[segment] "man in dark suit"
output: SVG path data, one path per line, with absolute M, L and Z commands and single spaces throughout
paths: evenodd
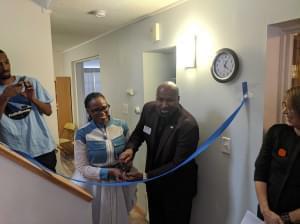
M 141 144 L 146 140 L 147 146 L 147 153 L 145 173 L 136 174 L 135 177 L 140 177 L 142 175 L 149 178 L 163 173 L 173 168 L 184 160 L 196 150 L 199 138 L 199 129 L 196 121 L 192 115 L 179 104 L 179 91 L 176 85 L 171 82 L 167 82 L 160 85 L 157 89 L 156 101 L 145 104 L 139 121 L 127 144 L 126 149 L 120 156 L 121 161 L 127 163 L 131 160 Z M 197 166 L 194 160 L 175 171 L 158 179 L 146 183 L 150 221 L 150 224 L 189 224 L 193 198 L 196 194 L 197 190 Z

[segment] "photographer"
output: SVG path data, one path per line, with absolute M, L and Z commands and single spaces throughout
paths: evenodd
M 51 104 L 52 100 L 50 96 L 37 80 L 26 76 L 15 76 L 11 74 L 10 63 L 6 53 L 0 49 L 0 141 L 4 143 L 14 150 L 20 151 L 30 155 L 42 164 L 55 172 L 56 160 L 55 150 L 56 145 L 51 135 L 43 116 L 44 113 L 48 116 L 52 114 Z

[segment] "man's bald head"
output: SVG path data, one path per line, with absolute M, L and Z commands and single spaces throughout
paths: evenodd
M 159 114 L 163 117 L 167 117 L 171 115 L 176 111 L 178 110 L 179 106 L 179 90 L 175 83 L 171 82 L 165 82 L 158 86 L 156 96 L 156 101 Z
M 179 98 L 179 90 L 177 86 L 174 82 L 168 81 L 163 83 L 158 86 L 156 94 L 158 95 L 159 92 L 163 91 L 167 91 L 171 93 L 171 94 L 175 96 L 173 97 Z

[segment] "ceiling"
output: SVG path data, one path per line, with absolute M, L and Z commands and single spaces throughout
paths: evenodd
M 138 21 L 146 17 L 180 4 L 188 0 L 32 0 L 45 8 L 46 8 L 52 11 L 51 16 L 51 23 L 53 47 L 55 51 L 63 51 L 99 36 L 110 32 L 127 25 Z M 92 10 L 100 10 L 102 9 L 106 11 L 106 16 L 103 18 L 98 18 L 95 16 L 89 15 L 88 12 Z

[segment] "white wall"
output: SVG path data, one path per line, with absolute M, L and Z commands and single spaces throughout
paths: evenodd
M 82 224 L 92 224 L 92 208 L 91 203 L 69 192 L 58 185 L 52 183 L 46 179 L 18 165 L 2 156 L 0 156 L 0 173 L 1 177 L 0 206 L 0 223 L 3 224 Z
M 54 72 L 55 76 L 71 76 L 71 74 L 64 74 L 64 57 L 63 53 L 53 50 L 54 69 Z
M 133 113 L 132 108 L 137 105 L 143 106 L 143 85 L 142 52 L 173 46 L 177 46 L 177 84 L 179 85 L 182 104 L 195 115 L 200 127 L 201 141 L 210 135 L 218 126 L 239 104 L 241 97 L 241 82 L 246 80 L 253 95 L 247 106 L 243 108 L 237 118 L 224 134 L 232 139 L 232 155 L 226 156 L 220 152 L 221 145 L 218 141 L 197 159 L 199 166 L 199 179 L 198 194 L 194 201 L 192 219 L 191 223 L 223 223 L 234 224 L 239 223 L 246 209 L 256 210 L 256 201 L 253 180 L 254 161 L 257 155 L 262 139 L 263 117 L 263 100 L 264 78 L 266 71 L 266 59 L 267 25 L 300 17 L 300 0 L 267 0 L 263 1 L 257 0 L 221 0 L 190 0 L 182 5 L 124 28 L 83 46 L 65 53 L 65 74 L 71 74 L 71 62 L 99 54 L 101 61 L 104 93 L 111 101 L 111 105 L 117 108 L 125 102 L 129 104 L 130 109 L 128 117 L 122 117 L 128 120 L 132 129 L 139 117 Z M 230 83 L 225 84 L 217 83 L 210 74 L 210 65 L 214 54 L 219 48 L 229 47 L 236 51 L 240 59 L 240 76 Z M 197 54 L 197 69 L 183 70 L 182 65 L 182 37 L 188 34 L 197 34 L 198 45 Z M 156 43 L 151 40 L 151 28 L 155 22 L 159 22 L 163 32 L 162 40 Z M 129 99 L 126 95 L 124 90 L 129 87 L 134 87 L 137 94 Z
M 29 76 L 37 78 L 54 99 L 52 106 L 53 113 L 47 120 L 49 127 L 56 141 L 58 137 L 57 119 L 54 80 L 54 76 L 52 50 L 51 35 L 50 18 L 49 14 L 42 12 L 41 8 L 31 1 L 27 0 L 0 0 L 0 16 L 1 22 L 0 49 L 3 49 L 7 54 L 10 60 L 12 69 L 12 74 L 25 74 Z
M 166 81 L 175 81 L 171 79 L 174 78 L 176 74 L 176 58 L 174 58 L 174 54 L 169 54 L 149 52 L 145 52 L 144 54 L 143 52 L 143 67 L 144 89 L 144 102 L 152 101 L 155 100 L 156 96 L 156 89 L 158 85 Z

